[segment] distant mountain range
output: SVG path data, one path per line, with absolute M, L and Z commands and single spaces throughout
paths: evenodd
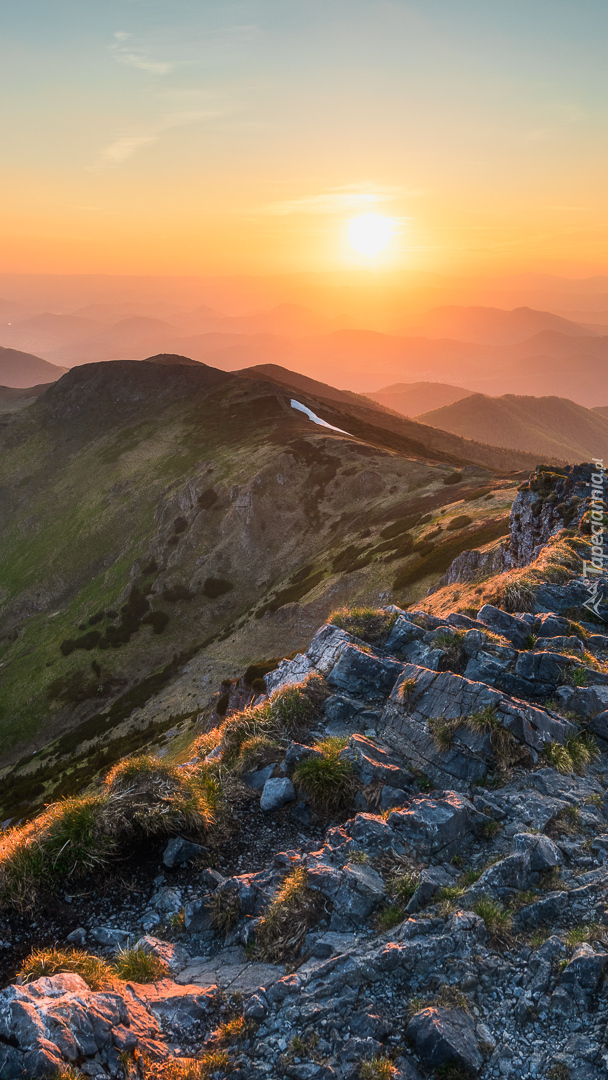
M 308 378 L 375 397 L 398 384 L 441 383 L 465 392 L 498 396 L 507 393 L 543 396 L 550 390 L 589 408 L 608 399 L 608 336 L 550 312 L 523 307 L 510 309 L 447 306 L 434 309 L 408 322 L 408 337 L 348 326 L 297 304 L 283 304 L 249 315 L 225 316 L 206 304 L 181 313 L 169 304 L 161 304 L 155 317 L 152 305 L 139 304 L 129 313 L 128 304 L 85 304 L 70 314 L 41 313 L 1 323 L 16 306 L 0 300 L 0 338 L 5 348 L 34 354 L 61 368 L 110 359 L 141 359 L 153 353 L 177 353 L 228 371 L 272 365 L 296 371 Z M 447 404 L 447 400 L 421 400 L 420 405 L 381 399 L 383 404 L 411 415 Z M 0 380 L 7 385 L 47 382 L 54 376 L 48 372 L 31 373 L 27 367 Z
M 519 396 L 510 394 L 498 397 L 475 394 L 415 417 L 418 422 L 468 438 L 506 448 L 518 448 L 543 457 L 557 457 L 569 462 L 589 461 L 593 457 L 608 457 L 608 409 L 588 409 L 564 398 L 551 396 L 541 397 Z
M 66 372 L 67 368 L 54 365 L 35 355 L 9 348 L 0 347 L 0 385 L 4 388 L 19 388 L 32 387 L 38 384 L 54 382 Z
M 380 404 L 398 412 L 405 416 L 414 416 L 432 409 L 437 409 L 470 395 L 472 391 L 445 383 L 421 382 L 411 383 L 398 383 L 365 395 Z

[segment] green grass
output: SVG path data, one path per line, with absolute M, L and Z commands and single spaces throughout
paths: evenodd
M 156 956 L 152 953 L 146 952 L 143 947 L 120 950 L 114 963 L 114 970 L 119 979 L 142 984 L 153 982 L 166 977 L 168 973 L 166 965 Z
M 569 738 L 565 745 L 552 743 L 544 748 L 543 753 L 548 763 L 559 772 L 564 774 L 577 773 L 584 775 L 587 768 L 598 755 L 599 751 L 593 739 L 584 733 Z
M 345 744 L 345 740 L 337 739 L 326 739 L 316 745 L 322 756 L 307 758 L 297 764 L 293 776 L 294 783 L 305 792 L 317 812 L 324 815 L 329 815 L 345 809 L 349 806 L 354 795 L 356 784 L 355 772 L 350 761 L 340 759 L 340 754 Z
M 495 937 L 503 937 L 509 930 L 511 923 L 511 917 L 501 904 L 491 899 L 485 898 L 479 901 L 474 907 L 474 912 L 482 918 L 490 934 Z
M 367 607 L 354 607 L 352 608 L 343 608 L 331 614 L 328 621 L 355 636 L 373 645 L 378 644 L 386 640 L 397 618 L 396 613 L 389 613 L 377 608 Z
M 135 837 L 169 834 L 185 830 L 207 833 L 215 823 L 220 796 L 216 781 L 203 766 L 198 772 L 186 772 L 146 755 L 120 762 L 110 773 L 100 794 L 67 798 L 49 806 L 43 813 L 25 825 L 7 830 L 0 835 L 0 905 L 23 911 L 33 910 L 44 895 L 66 887 L 88 875 L 101 874 Z
M 93 991 L 97 991 L 111 988 L 115 980 L 115 971 L 108 962 L 96 956 L 77 949 L 62 949 L 56 948 L 34 949 L 22 963 L 17 974 L 24 983 L 30 982 L 44 976 L 52 976 L 60 973 L 69 972 L 79 974 Z
M 319 893 L 309 889 L 307 871 L 303 868 L 297 868 L 287 875 L 275 896 L 264 912 L 256 933 L 256 947 L 258 955 L 263 959 L 274 963 L 292 959 L 299 954 L 305 936 L 309 928 L 316 923 L 319 918 L 322 901 Z

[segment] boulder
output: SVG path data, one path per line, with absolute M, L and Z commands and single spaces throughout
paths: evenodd
M 276 767 L 276 763 L 271 763 L 263 768 L 243 773 L 241 778 L 247 786 L 255 790 L 262 791 L 266 783 L 272 776 Z
M 602 952 L 596 953 L 589 944 L 583 943 L 576 947 L 569 962 L 560 975 L 560 985 L 566 989 L 578 987 L 587 994 L 595 992 L 598 988 L 603 977 L 608 961 L 608 953 Z
M 470 1072 L 477 1073 L 484 1062 L 478 1046 L 474 1022 L 470 1015 L 462 1009 L 448 1009 L 440 1007 L 428 1007 L 416 1013 L 412 1018 L 406 1028 L 406 1036 L 413 1044 L 418 1055 L 425 1066 L 435 1068 L 452 1064 Z
M 448 859 L 469 842 L 487 819 L 479 813 L 468 799 L 457 792 L 447 791 L 431 796 L 422 796 L 411 799 L 407 807 L 392 811 L 387 818 L 387 826 L 394 831 L 405 847 L 419 855 L 435 855 Z
M 328 676 L 328 682 L 333 688 L 366 698 L 377 698 L 386 696 L 392 689 L 403 668 L 403 664 L 389 658 L 383 658 L 374 655 L 354 645 L 348 644 L 343 650 L 338 661 Z
M 354 734 L 349 738 L 347 746 L 340 753 L 341 760 L 350 761 L 362 782 L 367 785 L 378 782 L 402 789 L 415 781 L 411 773 L 404 769 L 399 759 L 395 756 L 382 749 L 368 738 L 358 734 Z
M 385 899 L 386 891 L 382 877 L 370 865 L 358 863 L 354 864 L 348 863 L 343 870 L 339 887 L 333 898 L 333 912 L 330 924 L 330 930 L 343 930 L 350 924 L 360 925 L 366 921 L 370 915 Z
M 531 626 L 523 617 L 512 615 L 490 604 L 485 604 L 478 613 L 477 620 L 487 626 L 494 632 L 508 639 L 518 648 L 523 647 L 528 636 L 531 632 Z
M 530 869 L 536 872 L 540 872 L 560 866 L 563 861 L 561 853 L 556 844 L 548 837 L 542 834 L 520 833 L 514 836 L 513 841 L 515 851 L 528 856 Z
M 204 849 L 201 845 L 180 837 L 174 837 L 169 840 L 163 853 L 163 863 L 168 868 L 172 868 L 177 865 L 182 865 L 197 856 L 203 854 Z
M 513 918 L 514 929 L 518 932 L 534 929 L 544 924 L 554 922 L 561 916 L 568 901 L 568 894 L 564 891 L 557 891 L 546 895 L 537 901 L 520 909 Z
M 263 811 L 270 812 L 279 809 L 291 802 L 296 802 L 296 794 L 295 789 L 291 781 L 287 777 L 270 779 L 265 782 L 260 801 L 260 806 Z
M 166 942 L 146 934 L 136 942 L 135 949 L 141 949 L 144 953 L 156 956 L 167 968 L 169 974 L 175 975 L 187 966 L 190 958 L 185 949 L 179 944 Z

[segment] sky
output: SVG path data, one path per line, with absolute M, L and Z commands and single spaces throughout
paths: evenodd
M 608 136 L 608 4 L 601 0 L 239 0 L 0 0 L 0 97 L 3 103 L 1 133 L 0 272 L 206 274 L 370 271 L 402 274 L 534 270 L 584 274 L 608 269 Z M 392 239 L 380 254 L 361 254 L 349 241 L 349 222 L 367 213 L 389 219 Z

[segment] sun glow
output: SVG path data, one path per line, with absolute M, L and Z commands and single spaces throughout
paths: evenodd
M 372 258 L 386 250 L 392 240 L 395 230 L 395 224 L 394 219 L 371 213 L 352 219 L 348 224 L 348 236 L 352 248 L 361 255 Z

